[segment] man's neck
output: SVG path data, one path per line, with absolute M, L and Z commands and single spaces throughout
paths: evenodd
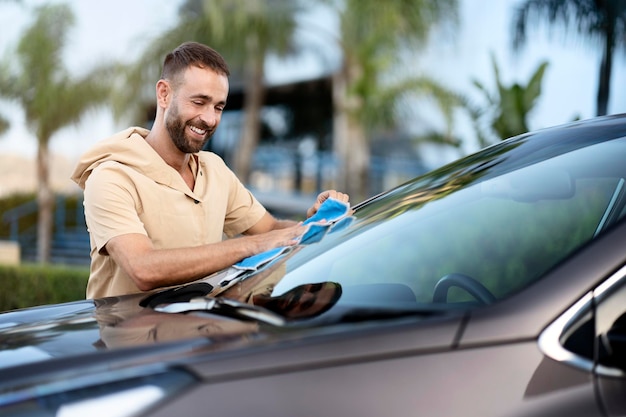
M 190 154 L 180 152 L 175 146 L 173 142 L 166 132 L 159 134 L 157 131 L 153 130 L 145 138 L 146 142 L 158 153 L 165 162 L 181 174 L 188 169 Z

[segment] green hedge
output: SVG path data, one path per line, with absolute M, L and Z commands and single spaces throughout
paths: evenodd
M 27 265 L 14 266 L 0 265 L 0 311 L 5 311 L 34 306 L 80 300 L 85 298 L 85 291 L 89 273 L 88 268 L 82 267 L 57 266 L 49 265 L 42 266 L 26 264 Z

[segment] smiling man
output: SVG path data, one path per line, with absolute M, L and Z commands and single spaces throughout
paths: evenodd
M 295 244 L 306 228 L 296 222 L 273 218 L 217 155 L 202 150 L 219 125 L 226 102 L 229 88 L 227 64 L 215 50 L 194 41 L 181 45 L 165 58 L 161 79 L 156 84 L 157 113 L 152 129 L 130 128 L 98 143 L 81 158 L 71 178 L 84 190 L 85 216 L 91 242 L 91 271 L 87 288 L 87 299 L 146 291 L 193 281 L 229 266 L 246 257 L 277 247 Z M 326 199 L 331 197 L 348 202 L 348 196 L 333 189 L 321 193 L 306 215 L 311 217 Z M 224 233 L 232 239 L 223 240 Z

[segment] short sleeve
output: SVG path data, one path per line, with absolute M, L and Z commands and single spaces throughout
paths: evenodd
M 114 162 L 107 162 L 94 169 L 86 182 L 84 194 L 85 216 L 88 229 L 95 243 L 98 252 L 100 252 L 111 238 L 121 235 L 135 233 L 148 235 L 139 217 L 141 206 L 136 192 L 127 174 Z

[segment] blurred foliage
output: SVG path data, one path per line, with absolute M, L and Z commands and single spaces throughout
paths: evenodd
M 492 64 L 496 86 L 495 92 L 491 92 L 484 84 L 477 80 L 473 81 L 474 86 L 478 88 L 485 98 L 486 104 L 479 106 L 472 105 L 468 102 L 467 107 L 473 121 L 479 143 L 481 147 L 487 146 L 497 140 L 503 140 L 529 131 L 528 118 L 537 103 L 541 93 L 541 86 L 548 63 L 544 61 L 537 68 L 526 85 L 516 82 L 509 86 L 504 85 L 501 79 L 500 70 L 492 53 Z
M 68 5 L 44 5 L 35 9 L 34 20 L 22 35 L 14 52 L 8 55 L 3 64 L 3 71 L 0 80 L 2 96 L 17 101 L 24 110 L 27 122 L 32 128 L 39 143 L 47 142 L 54 133 L 66 126 L 78 122 L 87 110 L 102 104 L 109 96 L 109 80 L 114 72 L 115 66 L 102 67 L 80 76 L 69 73 L 63 63 L 63 53 L 68 40 L 68 34 L 75 21 L 75 16 Z
M 35 306 L 81 300 L 85 298 L 85 293 L 89 272 L 87 267 L 81 268 L 75 267 L 28 265 L 14 266 L 0 265 L 0 285 L 2 289 L 0 293 L 0 311 L 5 311 Z
M 598 85 L 596 107 L 596 115 L 607 115 L 610 92 L 610 86 L 614 56 L 619 49 L 626 50 L 626 0 L 524 0 L 516 9 L 513 18 L 513 49 L 519 51 L 526 42 L 529 29 L 537 30 L 542 22 L 565 29 L 574 28 L 589 44 L 595 53 L 600 45 L 602 56 L 599 67 Z
M 9 129 L 10 125 L 9 121 L 3 116 L 0 113 L 0 136 L 6 132 Z
M 351 109 L 366 128 L 397 127 L 402 116 L 407 116 L 406 97 L 429 97 L 438 104 L 447 122 L 452 123 L 452 110 L 459 104 L 456 95 L 434 79 L 415 70 L 435 28 L 439 27 L 441 35 L 446 24 L 453 31 L 458 23 L 458 0 L 421 1 L 389 0 L 382 3 L 376 0 L 352 0 L 346 1 L 326 0 L 321 2 L 328 5 L 339 16 L 339 37 L 335 41 L 342 52 L 341 65 L 336 74 L 348 82 L 347 93 L 358 105 Z

